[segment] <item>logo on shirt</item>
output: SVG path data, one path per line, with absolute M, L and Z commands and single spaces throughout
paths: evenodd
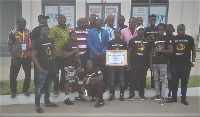
M 169 40 L 169 43 L 172 43 L 172 40 Z
M 143 44 L 139 44 L 141 45 L 138 45 L 138 51 L 144 51 L 145 47 Z
M 177 50 L 181 51 L 185 50 L 185 45 L 183 44 L 178 44 L 177 46 Z
M 48 47 L 46 50 L 46 54 L 49 55 L 53 54 L 52 53 L 50 48 Z
M 159 43 L 156 47 L 157 49 L 162 50 L 163 50 L 163 46 L 160 44 Z

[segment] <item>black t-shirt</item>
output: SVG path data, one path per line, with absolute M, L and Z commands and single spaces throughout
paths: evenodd
M 133 49 L 132 50 L 131 53 L 132 51 L 131 56 L 131 65 L 134 66 L 139 66 L 148 67 L 149 65 L 149 54 L 150 46 L 149 42 L 145 39 L 140 39 L 137 37 L 132 38 L 129 42 L 128 47 L 129 48 Z
M 193 37 L 192 37 L 188 35 L 186 35 L 182 38 L 177 35 L 173 41 L 172 40 L 173 51 L 174 51 L 171 57 L 171 63 L 169 64 L 176 66 L 190 66 L 191 52 L 192 49 L 195 44 L 194 45 L 194 41 Z
M 156 48 L 160 50 L 165 50 L 169 49 L 168 46 L 171 45 L 171 44 L 167 38 L 168 37 L 164 36 L 160 38 L 155 39 L 157 40 L 155 42 L 154 40 L 153 47 L 154 48 Z M 169 59 L 168 58 L 168 54 L 158 53 L 159 52 L 154 52 L 152 63 L 155 64 L 167 64 Z
M 30 38 L 33 42 L 34 41 L 38 39 L 39 37 L 40 39 L 41 33 L 41 26 L 38 26 L 34 28 L 31 33 Z
M 172 45 L 173 40 L 175 40 L 175 36 L 174 35 L 170 36 L 166 35 L 166 39 L 168 40 L 171 45 Z M 168 63 L 170 63 L 171 55 L 173 54 L 167 54 L 166 57 L 167 55 L 167 59 Z
M 110 50 L 127 50 L 127 44 L 124 40 L 118 39 L 115 39 L 111 40 L 108 44 L 108 45 L 107 49 Z
M 34 45 L 33 46 L 33 50 L 37 51 L 37 55 L 38 61 L 41 67 L 46 70 L 51 70 L 55 69 L 53 58 L 53 51 L 52 53 L 54 46 L 54 41 L 51 39 L 44 39 L 40 38 L 36 40 Z
M 84 72 L 83 76 L 85 77 L 89 77 L 93 78 L 94 77 L 99 77 L 97 76 L 102 75 L 102 72 L 100 68 L 98 67 L 94 67 L 92 72 L 90 72 L 86 70 Z
M 75 54 L 69 57 L 64 60 L 64 65 L 67 66 L 72 66 L 76 68 L 80 66 L 79 63 L 79 57 L 78 56 L 80 55 Z M 77 47 L 78 49 L 78 46 L 70 41 L 68 42 L 63 46 L 62 51 L 65 51 L 70 52 L 76 49 Z

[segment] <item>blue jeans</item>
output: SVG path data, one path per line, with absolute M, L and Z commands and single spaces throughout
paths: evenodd
M 191 67 L 186 67 L 172 66 L 171 64 L 171 69 L 172 85 L 172 98 L 176 100 L 177 100 L 177 95 L 179 80 L 180 77 L 181 81 L 181 96 L 182 94 L 181 98 L 182 100 L 186 100 L 186 96 L 187 88 L 188 81 L 190 74 Z
M 120 94 L 124 94 L 124 67 L 109 67 L 110 81 L 110 94 L 115 94 L 115 80 L 118 78 L 120 85 Z
M 38 74 L 37 83 L 36 82 L 35 93 L 35 102 L 36 106 L 40 106 L 41 89 L 44 85 L 45 96 L 44 97 L 45 104 L 46 104 L 50 103 L 49 96 L 50 98 L 50 93 L 51 85 L 54 75 L 50 73 L 47 69 L 44 74 Z

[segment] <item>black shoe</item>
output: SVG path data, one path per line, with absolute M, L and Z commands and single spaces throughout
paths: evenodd
M 128 98 L 128 101 L 132 101 L 134 99 L 135 95 L 136 94 L 132 95 L 134 94 L 130 94 Z
M 29 92 L 24 92 L 23 94 L 26 96 L 30 96 Z
M 122 94 L 120 94 L 120 100 L 119 98 L 120 101 L 124 101 L 124 95 Z
M 80 95 L 78 96 L 80 97 L 75 97 L 75 101 L 88 101 Z
M 147 100 L 145 99 L 147 98 L 143 95 L 145 94 L 140 94 L 142 95 L 139 95 L 139 98 L 143 101 Z
M 185 100 L 181 100 L 181 104 L 182 103 L 185 105 L 189 105 L 189 103 Z
M 116 98 L 115 97 L 114 94 L 111 94 L 109 99 L 107 100 L 112 101 Z
M 177 102 L 177 99 L 172 98 L 172 102 Z
M 72 103 L 69 99 L 65 99 L 67 100 L 64 100 L 64 103 L 67 105 L 73 105 L 73 101 Z
M 173 102 L 172 98 L 167 98 L 169 99 L 165 102 L 168 103 L 173 103 Z
M 104 106 L 106 104 L 103 102 L 97 102 L 94 107 L 97 108 Z
M 92 96 L 92 100 L 91 98 L 90 102 L 94 102 L 98 99 L 97 98 L 96 96 Z
M 11 93 L 11 98 L 15 98 L 16 97 L 16 93 Z

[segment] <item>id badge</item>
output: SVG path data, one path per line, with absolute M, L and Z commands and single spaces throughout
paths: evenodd
M 21 44 L 22 50 L 26 50 L 26 44 Z

